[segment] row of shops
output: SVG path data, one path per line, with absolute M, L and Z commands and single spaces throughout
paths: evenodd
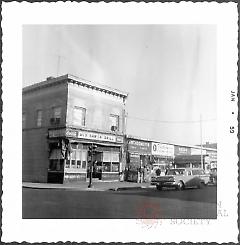
M 170 168 L 186 167 L 197 168 L 202 168 L 209 172 L 211 168 L 216 168 L 217 164 L 217 149 L 209 149 L 198 147 L 194 147 L 178 145 L 156 142 L 133 138 L 127 137 L 126 141 L 127 143 L 127 180 L 136 182 L 139 178 L 139 173 L 144 173 L 146 179 L 148 179 L 148 176 L 158 169 L 163 173 Z
M 49 157 L 48 182 L 60 183 L 72 181 L 87 181 L 89 177 L 90 166 L 92 166 L 92 174 L 93 178 L 101 180 L 122 180 L 136 182 L 139 180 L 139 173 L 145 173 L 145 178 L 148 178 L 154 170 L 158 169 L 163 172 L 170 168 L 179 167 L 200 167 L 206 170 L 216 167 L 217 159 L 217 153 L 215 149 L 202 149 L 199 147 L 192 147 L 169 144 L 145 140 L 134 137 L 128 136 L 109 134 L 105 134 L 97 132 L 93 132 L 70 128 L 65 128 L 61 129 L 51 129 L 48 133 Z M 94 145 L 94 151 L 91 149 Z

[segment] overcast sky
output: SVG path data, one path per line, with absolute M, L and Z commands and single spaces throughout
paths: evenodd
M 49 76 L 63 75 L 67 73 L 128 92 L 129 96 L 127 103 L 128 118 L 127 125 L 127 133 L 145 138 L 157 139 L 161 141 L 183 144 L 200 144 L 200 115 L 202 115 L 202 131 L 203 141 L 216 142 L 217 135 L 216 128 L 216 27 L 212 25 L 70 25 L 51 25 L 46 26 L 24 25 L 23 30 L 23 87 L 44 80 Z

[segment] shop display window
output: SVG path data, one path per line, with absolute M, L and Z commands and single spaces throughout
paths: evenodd
M 64 167 L 69 168 L 70 168 L 70 160 L 67 160 L 66 162 L 66 166 Z
M 86 169 L 86 161 L 82 161 L 82 168 L 85 169 Z
M 87 152 L 86 150 L 82 150 L 79 146 L 78 148 L 76 144 L 74 148 L 72 148 L 72 151 L 70 155 L 70 165 L 69 167 L 71 168 L 86 169 Z
M 77 160 L 77 168 L 81 168 L 81 161 L 79 160 Z
M 102 170 L 104 172 L 119 172 L 119 152 L 103 152 L 103 160 L 102 167 L 103 165 Z
M 71 167 L 74 168 L 76 167 L 76 160 L 71 160 Z
M 110 172 L 111 170 L 111 162 L 103 162 L 103 171 L 106 172 Z
M 112 172 L 119 172 L 119 163 L 112 163 Z

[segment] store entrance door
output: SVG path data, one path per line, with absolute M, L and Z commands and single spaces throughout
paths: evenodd
M 103 153 L 101 152 L 96 152 L 93 157 L 93 178 L 101 180 L 102 178 L 102 157 Z

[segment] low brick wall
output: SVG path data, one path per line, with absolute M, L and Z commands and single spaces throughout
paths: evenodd
M 70 182 L 85 181 L 86 181 L 86 173 L 65 173 L 64 180 L 65 183 Z
M 119 180 L 120 176 L 119 177 L 119 173 L 104 172 L 102 174 L 102 180 Z

